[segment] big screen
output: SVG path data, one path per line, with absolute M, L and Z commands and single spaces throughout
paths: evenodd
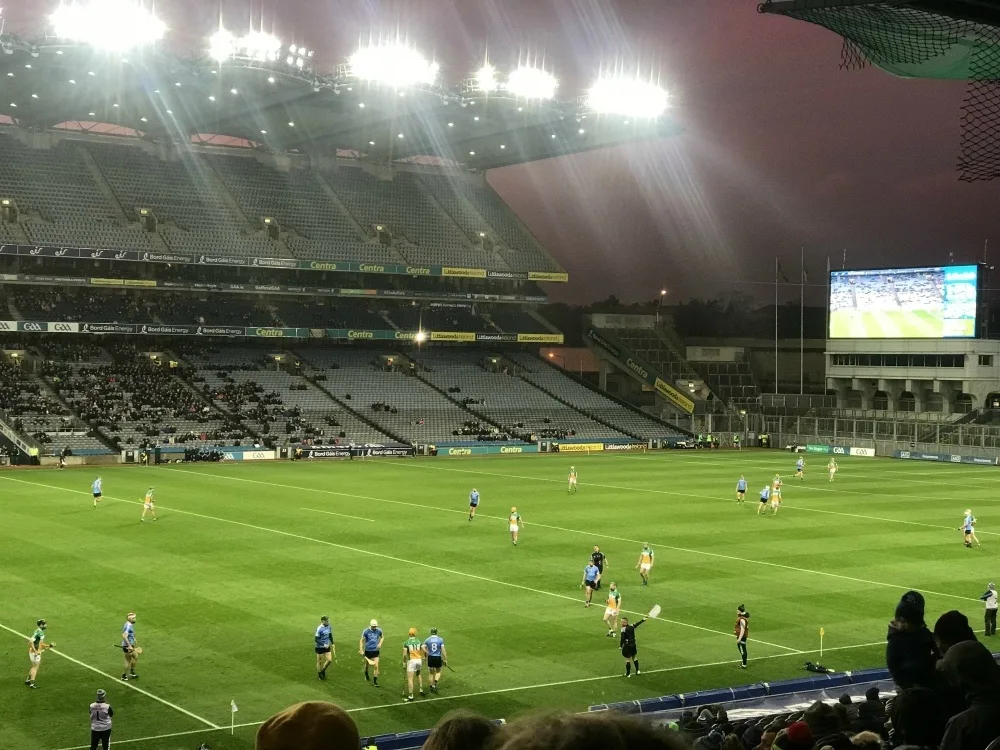
M 966 338 L 976 336 L 978 267 L 973 265 L 900 269 L 831 271 L 830 283 L 829 338 Z

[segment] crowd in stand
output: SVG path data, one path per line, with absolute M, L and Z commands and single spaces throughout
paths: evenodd
M 162 364 L 139 356 L 137 350 L 126 345 L 119 345 L 114 363 L 91 366 L 76 366 L 63 361 L 48 360 L 42 364 L 42 372 L 56 392 L 71 405 L 82 418 L 102 431 L 117 444 L 146 446 L 169 442 L 183 443 L 195 440 L 221 441 L 245 436 L 245 429 L 234 419 L 219 421 L 218 416 Z M 198 424 L 198 429 L 182 429 L 164 424 L 171 419 L 181 419 Z
M 511 436 L 508 432 L 490 424 L 475 420 L 471 420 L 463 423 L 461 427 L 453 432 L 453 435 L 458 436 L 473 437 L 479 442 L 506 442 L 511 440 Z

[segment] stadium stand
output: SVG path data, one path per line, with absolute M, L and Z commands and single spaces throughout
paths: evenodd
M 469 265 L 468 242 L 442 212 L 432 204 L 409 173 L 397 172 L 391 180 L 383 180 L 359 168 L 342 167 L 336 170 L 323 172 L 323 176 L 359 225 L 367 228 L 377 224 L 387 226 L 395 238 L 403 241 L 398 250 L 410 264 L 439 264 L 465 266 Z
M 483 352 L 446 352 L 426 351 L 418 356 L 420 377 L 465 405 L 474 415 L 503 427 L 504 431 L 527 440 L 547 438 L 627 438 L 627 434 L 598 422 L 544 391 L 517 377 L 516 367 L 508 366 L 501 357 L 487 357 Z
M 288 326 L 315 328 L 347 328 L 373 330 L 389 328 L 386 319 L 376 312 L 361 305 L 349 303 L 318 301 L 304 298 L 300 301 L 281 301 L 274 303 L 274 314 L 283 323 Z
M 728 404 L 736 409 L 759 410 L 761 390 L 748 358 L 737 362 L 705 363 L 695 366 L 704 377 L 713 391 Z
M 22 287 L 13 289 L 10 297 L 16 309 L 25 320 L 45 320 L 79 322 L 84 321 L 97 322 L 153 322 L 153 315 L 146 305 L 129 294 L 115 291 L 96 292 L 87 290 L 58 290 Z
M 103 200 L 101 191 L 73 143 L 61 140 L 54 148 L 45 150 L 28 148 L 10 136 L 0 134 L 0 194 L 16 203 L 23 219 L 19 224 L 32 244 L 149 250 L 151 246 L 147 237 L 137 224 L 124 223 L 115 218 L 116 211 Z M 12 242 L 19 242 L 9 226 L 6 231 Z
M 491 230 L 496 233 L 497 253 L 503 264 L 514 270 L 560 270 L 554 260 L 546 254 L 517 218 L 488 185 L 478 186 L 463 177 L 428 173 L 420 175 L 420 180 L 434 197 L 463 229 L 469 237 L 477 237 L 480 231 Z
M 618 403 L 603 395 L 599 392 L 577 382 L 548 364 L 529 354 L 523 353 L 508 354 L 508 358 L 519 365 L 518 374 L 524 379 L 562 401 L 566 401 L 585 414 L 628 435 L 646 440 L 676 436 L 681 434 L 678 430 Z
M 132 448 L 176 443 L 195 446 L 200 445 L 237 444 L 247 437 L 248 430 L 232 417 L 215 410 L 163 363 L 153 361 L 132 344 L 117 342 L 110 361 L 96 362 L 89 356 L 84 362 L 64 348 L 60 351 L 50 349 L 42 370 L 50 386 L 79 416 L 117 448 Z
M 508 307 L 495 306 L 486 310 L 491 320 L 501 331 L 527 333 L 551 333 L 550 329 L 524 310 Z
M 147 153 L 139 147 L 87 142 L 86 148 L 127 215 L 133 215 L 136 209 L 148 208 L 156 214 L 162 236 L 172 249 L 181 252 L 273 257 L 278 254 L 273 244 L 265 237 L 253 234 L 246 221 L 235 215 L 224 203 L 210 181 L 207 164 L 196 155 L 183 156 L 167 161 Z
M 323 388 L 392 437 L 404 442 L 425 444 L 463 439 L 462 427 L 475 419 L 473 414 L 452 401 L 429 384 L 411 374 L 408 362 L 401 356 L 367 350 L 350 351 L 311 350 L 297 353 L 315 370 L 326 376 Z
M 187 358 L 197 370 L 193 375 L 194 383 L 222 410 L 238 414 L 242 421 L 262 436 L 271 436 L 275 445 L 287 442 L 320 445 L 324 444 L 386 442 L 387 436 L 359 419 L 302 375 L 293 375 L 279 368 L 274 360 L 258 349 L 212 348 Z

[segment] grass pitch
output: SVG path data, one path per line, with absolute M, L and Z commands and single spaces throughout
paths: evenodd
M 103 469 L 105 502 L 94 511 L 89 492 L 94 470 L 43 470 L 0 473 L 0 745 L 28 750 L 84 747 L 89 742 L 88 704 L 102 687 L 115 709 L 113 744 L 145 750 L 176 750 L 206 742 L 217 750 L 252 748 L 257 723 L 294 701 L 328 698 L 351 710 L 363 734 L 424 728 L 459 705 L 505 718 L 544 706 L 582 710 L 591 704 L 801 675 L 804 660 L 818 660 L 819 628 L 825 628 L 823 664 L 839 669 L 882 665 L 885 628 L 900 594 L 911 586 L 926 593 L 929 621 L 956 607 L 981 624 L 979 595 L 997 574 L 996 469 L 845 457 L 835 484 L 825 480 L 826 457 L 807 458 L 807 481 L 792 480 L 794 458 L 785 452 L 731 452 L 278 463 Z M 602 625 L 603 601 L 585 610 L 579 580 L 594 543 L 609 556 L 604 581 L 617 580 L 628 616 L 662 604 L 662 616 L 637 630 L 643 675 L 625 680 L 621 657 Z M 439 627 L 456 673 L 444 671 L 441 694 L 402 704 L 402 643 L 411 625 L 424 637 L 431 626 Z M 357 649 L 359 634 L 373 616 L 386 632 L 380 689 L 365 682 Z M 315 678 L 312 633 L 323 613 L 331 615 L 339 657 L 325 683 Z M 25 688 L 27 636 L 41 616 L 57 649 L 46 653 L 34 692 Z M 139 682 L 121 684 L 120 631 L 127 611 L 138 613 Z M 756 517 L 757 492 L 777 470 L 786 477 L 785 505 L 776 517 Z M 740 602 L 751 611 L 750 669 L 740 671 L 731 627 Z M 966 506 L 977 512 L 983 548 L 965 549 L 957 529 Z M 657 553 L 650 586 L 643 589 L 634 567 L 643 540 Z M 149 485 L 155 485 L 160 521 L 140 524 L 141 497 Z M 519 547 L 511 546 L 505 517 L 514 504 L 525 519 Z M 742 472 L 751 483 L 745 508 L 735 504 L 734 484 Z M 564 480 L 571 463 L 580 471 L 580 492 L 568 497 Z M 469 523 L 467 496 L 473 486 L 483 497 L 476 520 Z M 232 737 L 230 700 L 239 706 Z

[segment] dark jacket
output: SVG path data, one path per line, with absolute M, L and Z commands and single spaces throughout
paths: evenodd
M 917 687 L 937 688 L 940 682 L 935 666 L 940 656 L 931 632 L 925 625 L 914 628 L 905 628 L 896 620 L 889 624 L 887 636 L 886 665 L 897 687 L 901 689 Z
M 952 646 L 942 660 L 941 670 L 949 682 L 961 689 L 970 707 L 954 716 L 948 722 L 940 750 L 981 750 L 1000 735 L 1000 669 L 987 648 L 977 641 L 965 641 Z

